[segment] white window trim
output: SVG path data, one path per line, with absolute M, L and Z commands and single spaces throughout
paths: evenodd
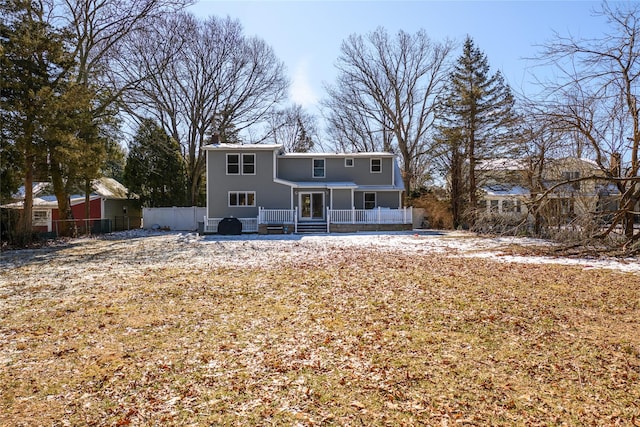
M 312 158 L 312 178 L 316 179 L 325 178 L 326 178 L 326 159 L 324 158 Z M 322 167 L 323 172 L 322 176 L 315 176 L 315 161 L 320 159 L 323 163 L 323 169 Z
M 345 167 L 354 167 L 354 158 L 352 157 L 349 157 L 345 158 Z M 346 163 L 348 162 L 349 160 L 351 164 Z
M 257 157 L 255 153 L 242 153 L 241 158 L 241 174 L 244 175 L 256 175 L 256 170 L 257 166 L 256 163 Z M 249 155 L 253 156 L 253 173 L 245 173 L 244 171 L 244 167 L 245 163 L 244 162 L 244 156 L 246 156 Z
M 225 170 L 226 174 L 227 175 L 231 176 L 240 175 L 242 171 L 242 157 L 240 153 L 227 153 L 226 156 Z M 232 156 L 238 156 L 238 162 L 237 164 L 238 168 L 238 172 L 236 173 L 229 173 L 229 157 Z
M 370 173 L 382 173 L 382 159 L 380 158 L 371 158 L 370 161 Z M 376 171 L 373 170 L 373 164 L 374 160 L 375 160 L 379 161 L 380 165 L 380 170 Z
M 226 153 L 226 158 L 225 169 L 226 175 L 230 176 L 245 175 L 256 175 L 257 165 L 257 157 L 255 153 Z M 234 156 L 232 155 L 238 156 L 238 173 L 229 173 L 228 169 L 229 165 L 229 156 Z M 244 156 L 251 155 L 253 156 L 253 173 L 244 173 Z
M 48 226 L 50 218 L 50 210 L 34 209 L 32 212 L 32 222 L 34 226 Z
M 364 192 L 363 195 L 363 209 L 375 209 L 375 208 L 377 204 L 377 193 L 375 192 Z M 373 194 L 374 196 L 374 204 L 373 208 L 367 208 L 366 205 L 366 196 L 369 194 Z
M 256 202 L 256 192 L 254 191 L 228 191 L 227 201 L 228 205 L 228 207 L 233 208 L 239 208 L 254 207 L 257 205 Z M 233 205 L 231 203 L 231 196 L 232 194 L 236 194 L 238 200 L 240 199 L 239 195 L 244 193 L 245 197 L 245 201 L 249 199 L 249 194 L 253 194 L 253 204 L 239 205 L 241 204 Z

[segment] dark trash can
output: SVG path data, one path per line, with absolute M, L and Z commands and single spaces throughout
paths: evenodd
M 242 225 L 241 221 L 236 218 L 231 217 L 229 218 L 224 218 L 219 222 L 218 227 L 218 234 L 223 235 L 240 235 L 242 232 Z

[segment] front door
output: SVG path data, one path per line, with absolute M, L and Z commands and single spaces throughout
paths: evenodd
M 318 220 L 320 221 L 324 219 L 324 198 L 325 194 L 322 192 L 309 192 L 305 193 L 300 193 L 300 219 L 309 221 Z

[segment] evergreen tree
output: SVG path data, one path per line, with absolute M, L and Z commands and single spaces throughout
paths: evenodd
M 514 136 L 516 117 L 513 111 L 514 99 L 510 89 L 499 71 L 490 76 L 490 69 L 486 55 L 476 46 L 471 38 L 467 37 L 464 43 L 463 52 L 457 61 L 450 76 L 446 92 L 440 103 L 440 116 L 439 137 L 435 139 L 441 152 L 446 152 L 448 148 L 457 152 L 449 152 L 448 156 L 451 160 L 447 172 L 458 176 L 449 176 L 452 182 L 466 182 L 464 204 L 459 199 L 462 195 L 452 193 L 452 206 L 458 206 L 454 211 L 461 211 L 460 206 L 464 205 L 470 214 L 467 219 L 472 226 L 478 204 L 478 183 L 476 167 L 478 161 L 487 158 L 505 155 L 510 141 Z M 460 154 L 466 167 L 460 167 Z M 462 218 L 454 218 L 454 224 L 461 222 Z
M 167 135 L 165 131 L 152 120 L 146 118 L 141 124 L 132 142 L 124 171 L 123 179 L 130 192 L 138 195 L 143 206 L 151 207 L 172 206 L 183 206 L 187 203 L 188 197 L 186 181 L 185 166 L 178 142 Z
M 3 144 L 12 146 L 11 153 L 19 168 L 25 190 L 25 199 L 19 234 L 26 240 L 31 239 L 32 223 L 32 188 L 37 164 L 44 164 L 47 157 L 46 131 L 51 125 L 52 112 L 56 109 L 56 98 L 62 91 L 64 77 L 73 64 L 65 51 L 66 34 L 55 29 L 46 22 L 46 12 L 41 3 L 19 0 L 10 0 L 0 3 L 0 13 L 3 17 L 0 23 L 0 47 L 2 51 L 0 70 L 2 71 L 0 92 L 0 110 L 3 116 Z
M 101 175 L 105 177 L 112 178 L 119 182 L 123 182 L 124 170 L 126 162 L 126 152 L 118 142 L 112 138 L 108 138 L 106 142 L 106 159 L 103 165 Z

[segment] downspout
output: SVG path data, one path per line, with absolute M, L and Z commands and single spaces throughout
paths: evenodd
M 392 176 L 392 186 L 395 187 L 395 179 L 397 163 L 397 161 L 395 155 L 392 159 L 392 166 L 391 170 Z

